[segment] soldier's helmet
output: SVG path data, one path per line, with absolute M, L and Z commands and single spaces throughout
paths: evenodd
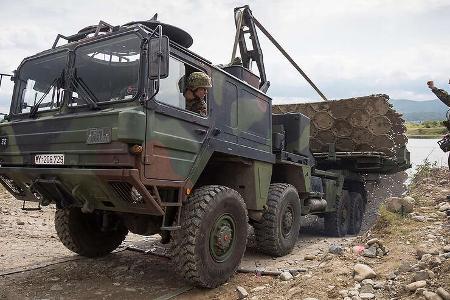
M 212 87 L 211 79 L 206 73 L 202 72 L 194 72 L 189 75 L 189 76 L 186 83 L 186 88 L 194 91 L 195 90 L 202 87 L 204 88 L 208 88 Z

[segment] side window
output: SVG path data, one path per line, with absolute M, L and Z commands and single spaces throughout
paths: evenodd
M 196 113 L 201 114 L 196 111 L 198 108 L 196 104 L 187 105 L 185 92 L 186 80 L 192 72 L 199 72 L 202 71 L 190 65 L 184 63 L 176 58 L 170 57 L 169 64 L 169 68 L 170 72 L 168 77 L 160 80 L 160 85 L 158 94 L 156 96 L 156 100 L 163 103 L 180 108 L 186 110 L 190 110 Z M 207 96 L 203 99 L 207 104 Z M 200 113 L 204 116 L 205 116 L 205 113 Z
M 180 89 L 179 82 L 182 77 L 184 80 L 186 71 L 185 64 L 178 60 L 170 56 L 169 64 L 169 68 L 170 72 L 168 77 L 160 80 L 160 86 L 159 91 L 156 97 L 156 100 L 177 107 L 184 109 L 185 107 L 185 100 L 181 90 Z

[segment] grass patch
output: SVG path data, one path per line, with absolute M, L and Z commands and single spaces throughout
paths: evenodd
M 408 122 L 405 124 L 407 129 L 406 134 L 409 136 L 434 136 L 439 137 L 447 133 L 448 132 L 447 128 L 443 125 L 441 121 L 423 121 L 425 122 L 418 123 L 414 123 Z
M 418 226 L 418 222 L 411 219 L 406 216 L 403 216 L 399 214 L 388 211 L 384 205 L 381 205 L 379 211 L 379 215 L 375 224 L 372 229 L 375 232 L 382 235 L 390 235 L 396 237 L 402 238 L 406 237 L 413 238 L 412 233 L 414 233 L 414 227 Z

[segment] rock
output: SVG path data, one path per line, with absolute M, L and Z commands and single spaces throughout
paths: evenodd
M 368 248 L 364 250 L 363 255 L 363 256 L 371 258 L 375 258 L 376 256 L 377 249 L 375 245 L 373 245 Z
M 420 295 L 422 295 L 424 291 L 428 291 L 427 290 L 426 288 L 418 288 L 415 292 L 415 294 Z
M 361 281 L 365 279 L 368 279 L 376 277 L 376 274 L 374 270 L 368 266 L 363 264 L 357 264 L 354 266 L 354 270 L 355 274 L 354 279 L 357 281 Z
M 359 292 L 362 293 L 373 293 L 371 294 L 375 293 L 375 291 L 372 285 L 368 284 L 363 284 Z
M 446 253 L 450 252 L 450 244 L 447 245 L 443 247 L 443 252 Z
M 402 198 L 401 202 L 403 209 L 403 213 L 409 213 L 413 212 L 414 208 L 415 201 L 414 198 L 410 197 L 411 196 L 407 196 L 403 198 Z
M 63 287 L 62 286 L 58 284 L 55 284 L 51 286 L 50 289 L 52 291 L 59 291 L 63 290 Z
M 373 244 L 375 244 L 382 245 L 381 241 L 377 238 L 373 238 L 369 240 L 365 243 L 369 246 Z
M 402 207 L 402 202 L 401 198 L 397 197 L 390 197 L 386 199 L 385 200 L 386 205 L 385 206 L 388 211 L 396 213 L 400 211 Z
M 437 294 L 444 300 L 450 300 L 450 293 L 445 290 L 445 289 L 441 287 L 437 289 Z
M 374 289 L 384 289 L 385 285 L 383 282 L 377 282 L 373 285 Z
M 442 260 L 437 256 L 433 256 L 426 262 L 429 267 L 432 268 L 439 266 L 442 264 Z
M 385 255 L 385 253 L 381 248 L 377 248 L 376 251 L 376 255 L 377 257 L 381 257 Z
M 421 259 L 424 254 L 430 254 L 435 255 L 439 254 L 439 249 L 436 248 L 426 244 L 420 244 L 415 247 L 417 259 Z
M 267 287 L 265 286 L 258 286 L 254 288 L 251 290 L 252 294 L 254 292 L 258 292 L 265 289 Z
M 341 290 L 337 293 L 340 293 L 338 294 L 345 298 L 346 296 L 347 298 L 349 294 L 348 290 Z
M 17 225 L 22 225 L 20 226 L 25 225 L 25 222 L 20 220 L 19 220 L 17 221 Z
M 329 253 L 335 254 L 339 255 L 343 253 L 344 251 L 343 247 L 339 245 L 335 245 L 333 244 L 331 245 L 330 245 L 329 249 Z
M 374 281 L 371 279 L 365 279 L 360 283 L 363 285 L 369 285 L 373 286 L 374 285 Z
M 428 274 L 427 270 L 420 270 L 415 273 L 413 278 L 413 282 L 421 281 L 429 279 L 429 272 Z
M 426 281 L 422 280 L 423 281 L 418 281 L 411 283 L 407 285 L 406 284 L 406 288 L 408 291 L 412 291 L 412 292 L 418 289 L 419 288 L 425 287 L 427 285 Z
M 411 219 L 412 219 L 419 222 L 425 222 L 429 219 L 425 216 L 419 215 L 415 216 L 412 216 Z
M 283 281 L 287 281 L 293 279 L 293 277 L 291 273 L 286 271 L 284 272 L 282 272 L 279 276 L 279 278 Z
M 412 213 L 414 208 L 414 199 L 410 197 L 398 198 L 400 197 L 390 197 L 386 199 L 385 198 L 386 208 L 389 212 L 404 214 Z
M 359 295 L 360 299 L 374 299 L 375 297 L 376 296 L 372 293 L 360 293 Z
M 448 210 L 450 210 L 450 203 L 446 203 L 440 206 L 439 207 L 439 211 L 444 212 Z
M 236 290 L 238 294 L 238 299 L 244 299 L 248 297 L 248 293 L 245 288 L 241 287 L 242 286 L 238 286 L 237 285 Z
M 442 300 L 442 298 L 437 294 L 433 292 L 428 291 L 424 291 L 423 293 L 423 297 L 424 295 L 425 299 L 430 300 Z

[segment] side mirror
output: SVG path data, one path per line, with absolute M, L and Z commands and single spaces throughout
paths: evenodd
M 149 55 L 148 59 L 149 63 L 149 78 L 151 79 L 166 78 L 169 73 L 169 40 L 167 36 L 161 36 L 159 37 L 151 38 L 149 42 Z

